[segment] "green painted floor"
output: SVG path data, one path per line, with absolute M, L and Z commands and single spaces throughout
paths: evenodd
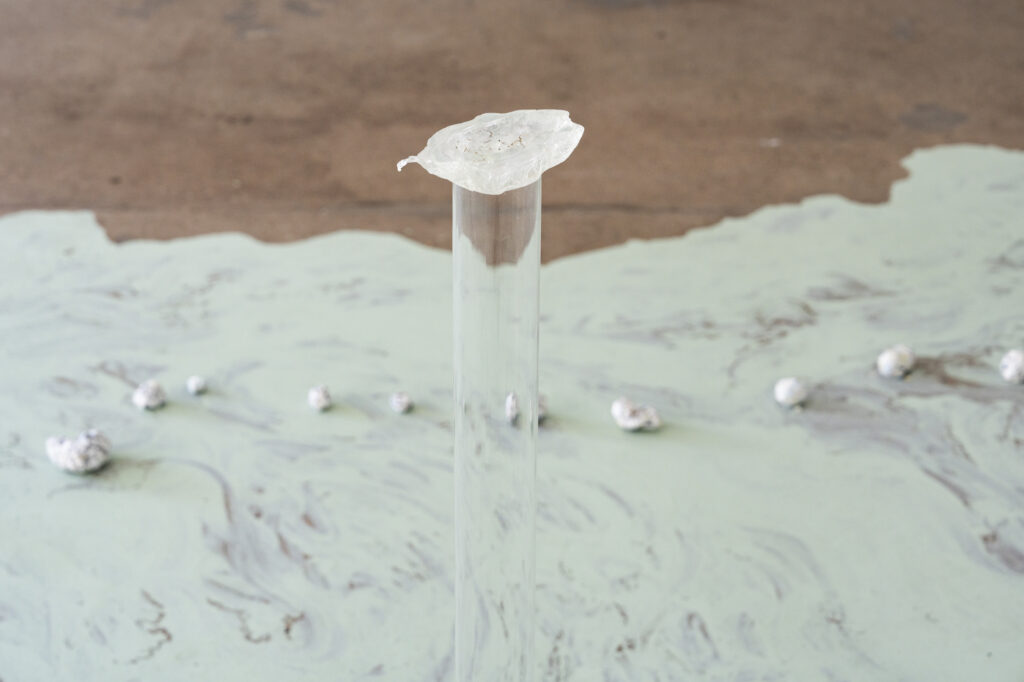
M 995 367 L 1006 348 L 1024 346 L 1024 154 L 988 147 L 950 146 L 913 153 L 889 203 L 869 206 L 829 195 L 765 209 L 680 238 L 620 246 L 555 261 L 542 272 L 541 385 L 552 415 L 539 434 L 538 680 L 563 682 L 681 680 L 1020 680 L 1024 662 L 1024 387 L 1003 384 Z M 450 256 L 392 235 L 348 231 L 278 246 L 234 234 L 114 245 L 88 212 L 26 212 L 0 218 L 0 662 L 1 680 L 373 680 L 407 682 L 451 679 Z M 96 426 L 114 441 L 114 462 L 95 476 L 63 475 L 44 458 L 43 440 Z M 607 411 L 619 394 L 657 406 L 666 426 L 656 434 L 621 434 Z M 899 341 L 915 347 L 921 365 L 906 381 L 882 381 L 871 369 L 877 352 Z M 784 412 L 771 401 L 772 383 L 786 375 L 804 376 L 814 391 L 804 411 Z M 134 385 L 153 376 L 166 385 L 171 403 L 158 413 L 138 412 L 129 401 Z M 308 387 L 328 383 L 338 407 L 320 415 L 305 406 Z M 386 396 L 398 389 L 410 392 L 419 407 L 408 416 L 391 413 Z M 207 375 L 212 390 L 197 399 L 183 389 L 189 374 Z

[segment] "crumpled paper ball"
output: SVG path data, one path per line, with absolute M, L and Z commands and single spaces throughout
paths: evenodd
M 636 404 L 624 397 L 620 397 L 611 404 L 611 414 L 618 427 L 626 431 L 654 431 L 661 427 L 660 417 L 654 407 Z
M 155 410 L 165 405 L 166 401 L 166 395 L 164 389 L 157 381 L 150 379 L 139 385 L 132 394 L 132 403 L 138 408 L 144 410 Z
M 796 378 L 792 377 L 786 377 L 777 381 L 774 387 L 774 397 L 777 403 L 784 407 L 791 408 L 801 405 L 807 400 L 808 394 L 808 390 L 805 385 Z
M 96 429 L 90 429 L 74 439 L 62 437 L 51 437 L 46 440 L 45 445 L 46 453 L 51 462 L 64 471 L 77 474 L 83 474 L 93 472 L 101 468 L 108 462 L 110 457 L 111 443 L 107 437 Z
M 307 402 L 311 408 L 321 412 L 326 410 L 331 407 L 332 402 L 327 385 L 319 385 L 309 389 L 307 396 Z
M 914 353 L 907 345 L 899 344 L 883 351 L 877 358 L 876 367 L 880 376 L 888 378 L 902 378 L 912 371 L 916 360 Z

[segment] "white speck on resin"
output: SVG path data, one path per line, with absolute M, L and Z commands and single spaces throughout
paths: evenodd
M 654 407 L 636 404 L 624 397 L 620 397 L 612 403 L 611 414 L 619 428 L 628 431 L 654 431 L 661 427 L 661 422 L 658 414 Z
M 399 391 L 391 394 L 389 398 L 389 406 L 395 413 L 404 414 L 410 412 L 413 407 L 413 402 L 411 398 L 407 393 Z
M 503 114 L 491 113 L 482 114 L 469 121 L 447 127 L 437 132 L 429 138 L 425 147 L 418 155 L 408 157 L 397 163 L 399 172 L 407 163 L 416 162 L 432 174 L 473 192 L 496 195 L 532 184 L 548 169 L 566 160 L 578 144 L 584 129 L 570 119 L 568 112 L 561 110 L 519 110 Z
M 806 400 L 808 396 L 808 390 L 805 385 L 796 378 L 792 377 L 786 377 L 777 381 L 774 387 L 774 397 L 777 403 L 788 408 L 792 408 L 803 404 Z
M 307 396 L 307 402 L 312 409 L 322 412 L 331 407 L 332 401 L 327 385 L 319 385 L 309 389 Z
M 203 393 L 207 390 L 207 383 L 204 377 L 194 375 L 189 377 L 186 382 L 186 387 L 189 393 L 193 395 L 199 395 Z
M 46 454 L 52 463 L 66 472 L 78 474 L 90 473 L 99 469 L 108 462 L 112 445 L 108 438 L 96 429 L 92 429 L 80 434 L 75 440 L 63 437 L 50 437 L 45 441 Z
M 505 410 L 506 420 L 511 424 L 515 424 L 518 420 L 520 412 L 519 408 L 518 399 L 515 393 L 510 393 L 506 396 L 505 405 Z
M 999 367 L 1000 374 L 1006 382 L 1020 384 L 1024 383 L 1024 350 L 1018 349 L 1012 349 L 1005 354 L 1001 360 Z
M 164 389 L 157 381 L 150 379 L 139 385 L 132 394 L 132 403 L 141 410 L 155 410 L 164 406 L 166 402 L 166 395 Z
M 883 351 L 877 358 L 876 367 L 880 376 L 888 378 L 902 378 L 912 371 L 916 360 L 914 353 L 908 346 L 900 344 Z

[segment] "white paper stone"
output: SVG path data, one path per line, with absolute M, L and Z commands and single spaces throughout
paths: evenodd
M 796 378 L 792 377 L 786 377 L 777 381 L 774 387 L 774 397 L 777 403 L 785 407 L 790 408 L 795 407 L 804 403 L 808 396 L 808 390 L 805 385 Z
M 46 440 L 45 447 L 47 455 L 51 462 L 61 469 L 69 473 L 82 474 L 89 473 L 97 470 L 107 463 L 110 456 L 111 444 L 108 438 L 96 429 L 92 429 L 80 434 L 75 440 L 63 437 L 51 437 Z
M 912 370 L 916 361 L 915 355 L 908 346 L 900 344 L 883 351 L 878 357 L 876 363 L 877 371 L 882 377 L 891 378 L 902 378 Z
M 399 172 L 407 163 L 416 162 L 432 174 L 474 192 L 495 195 L 532 184 L 548 169 L 566 160 L 577 145 L 583 133 L 583 127 L 571 121 L 568 112 L 561 110 L 519 110 L 502 114 L 490 113 L 482 114 L 469 121 L 444 128 L 431 136 L 421 153 L 398 162 Z
M 203 393 L 207 390 L 207 383 L 204 377 L 194 375 L 189 377 L 186 382 L 186 387 L 189 393 L 193 395 L 199 395 Z
M 389 398 L 389 407 L 395 412 L 401 414 L 407 413 L 411 411 L 413 407 L 413 402 L 410 396 L 407 393 L 399 391 L 392 394 Z
M 155 410 L 164 406 L 166 402 L 166 395 L 164 389 L 157 381 L 150 379 L 139 385 L 132 394 L 132 402 L 139 410 Z
M 327 386 L 323 385 L 319 385 L 309 389 L 307 396 L 307 402 L 311 408 L 323 412 L 332 406 L 332 400 Z
M 515 424 L 518 420 L 520 415 L 520 409 L 516 393 L 510 393 L 506 396 L 505 407 L 506 420 L 511 424 Z M 538 394 L 537 412 L 538 424 L 547 419 L 548 414 L 547 399 L 545 395 Z
M 1018 349 L 1012 349 L 1005 354 L 1000 363 L 999 370 L 1002 377 L 1006 382 L 1020 384 L 1024 383 L 1024 350 Z
M 518 399 L 515 393 L 510 393 L 506 396 L 505 409 L 506 420 L 511 424 L 515 424 L 519 417 L 520 412 L 518 403 Z
M 611 414 L 618 427 L 626 431 L 654 431 L 661 427 L 660 417 L 654 407 L 642 405 L 637 405 L 626 398 L 620 397 L 612 403 Z

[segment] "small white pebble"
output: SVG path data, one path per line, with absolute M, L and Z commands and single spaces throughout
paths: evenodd
M 1018 349 L 1012 349 L 1005 354 L 1000 363 L 999 370 L 1002 377 L 1006 382 L 1020 384 L 1024 383 L 1024 350 Z
M 619 428 L 628 431 L 654 431 L 661 427 L 661 422 L 656 409 L 650 406 L 638 405 L 621 396 L 611 404 L 611 414 Z
M 876 363 L 877 371 L 882 377 L 891 378 L 901 378 L 905 376 L 913 369 L 916 359 L 913 352 L 908 346 L 900 344 L 884 350 L 878 357 Z
M 332 403 L 331 397 L 328 390 L 328 386 L 323 385 L 310 388 L 308 392 L 307 399 L 308 403 L 311 408 L 321 412 L 326 410 L 331 407 Z
M 783 407 L 792 408 L 804 403 L 808 396 L 808 389 L 798 379 L 791 377 L 786 377 L 777 381 L 774 387 L 774 397 L 777 403 Z
M 413 401 L 407 393 L 399 391 L 391 394 L 389 398 L 389 405 L 392 410 L 399 414 L 404 414 L 410 412 L 413 407 Z
M 186 388 L 191 395 L 199 395 L 206 392 L 207 388 L 207 383 L 204 377 L 194 375 L 189 377 L 186 382 Z
M 545 421 L 548 415 L 548 408 L 547 397 L 542 394 L 538 394 L 538 404 L 537 408 L 538 416 L 538 423 Z
M 47 455 L 51 462 L 64 471 L 77 474 L 89 473 L 97 470 L 107 463 L 110 456 L 111 444 L 108 438 L 96 429 L 91 429 L 81 434 L 75 439 L 60 437 L 51 437 L 46 440 L 45 447 Z
M 514 424 L 518 421 L 519 415 L 519 409 L 518 398 L 514 392 L 507 395 L 505 403 L 505 411 L 506 419 L 510 424 Z
M 155 410 L 164 406 L 166 402 L 166 395 L 163 388 L 157 381 L 150 379 L 139 385 L 132 394 L 132 402 L 139 410 Z

